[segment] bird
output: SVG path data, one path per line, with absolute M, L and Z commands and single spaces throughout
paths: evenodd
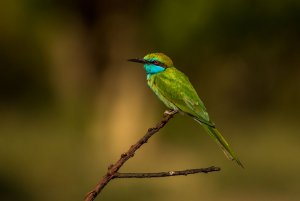
M 225 139 L 217 129 L 214 123 L 211 121 L 206 108 L 204 104 L 199 97 L 196 91 L 186 75 L 180 71 L 175 67 L 171 58 L 163 53 L 150 53 L 142 58 L 127 59 L 131 62 L 142 63 L 146 73 L 147 83 L 150 88 L 157 96 L 170 110 L 170 111 L 175 113 L 179 112 L 187 115 L 191 117 L 203 127 L 204 129 L 220 147 L 228 159 L 236 162 L 240 167 L 245 168 L 228 143 Z

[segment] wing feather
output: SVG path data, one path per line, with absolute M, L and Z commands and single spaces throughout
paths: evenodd
M 203 103 L 199 97 L 196 91 L 192 85 L 189 80 L 185 75 L 175 68 L 167 68 L 164 73 L 160 73 L 154 76 L 153 81 L 153 85 L 155 85 L 156 95 L 161 96 L 160 99 L 170 108 L 170 104 L 174 104 L 177 108 L 198 120 L 199 121 L 210 126 L 214 127 L 214 124 L 210 121 L 209 116 Z

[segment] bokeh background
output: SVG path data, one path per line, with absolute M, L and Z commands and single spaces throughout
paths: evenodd
M 176 67 L 187 74 L 205 103 L 211 117 L 238 154 L 246 169 L 242 169 L 225 158 L 222 152 L 198 124 L 186 116 L 177 115 L 161 132 L 156 135 L 122 168 L 122 172 L 146 172 L 175 170 L 216 165 L 222 168 L 221 172 L 204 175 L 171 178 L 151 179 L 113 180 L 96 200 L 134 200 L 145 201 L 152 200 L 169 201 L 174 200 L 271 201 L 292 201 L 300 199 L 300 139 L 299 135 L 300 123 L 300 0 L 279 1 L 273 0 L 232 0 L 228 1 L 206 0 L 199 1 L 159 0 L 148 1 L 136 0 L 130 1 L 112 0 L 108 1 L 92 0 L 1 0 L 0 7 L 0 200 L 6 201 L 49 200 L 82 200 L 85 194 L 90 191 L 106 171 L 107 167 L 143 135 L 147 129 L 159 121 L 165 108 L 147 87 L 144 69 L 139 65 L 127 62 L 128 58 L 142 57 L 148 52 L 163 52 L 172 57 Z

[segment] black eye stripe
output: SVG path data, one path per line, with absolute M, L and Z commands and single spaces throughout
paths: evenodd
M 166 68 L 168 67 L 164 64 L 156 60 L 149 62 L 152 64 Z

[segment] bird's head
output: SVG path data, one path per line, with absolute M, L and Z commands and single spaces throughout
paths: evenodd
M 151 54 L 147 54 L 143 59 L 129 59 L 128 61 L 141 63 L 144 64 L 144 67 L 148 75 L 155 74 L 161 72 L 163 72 L 166 68 L 173 67 L 173 63 L 171 59 L 166 55 L 162 53 L 149 53 Z

